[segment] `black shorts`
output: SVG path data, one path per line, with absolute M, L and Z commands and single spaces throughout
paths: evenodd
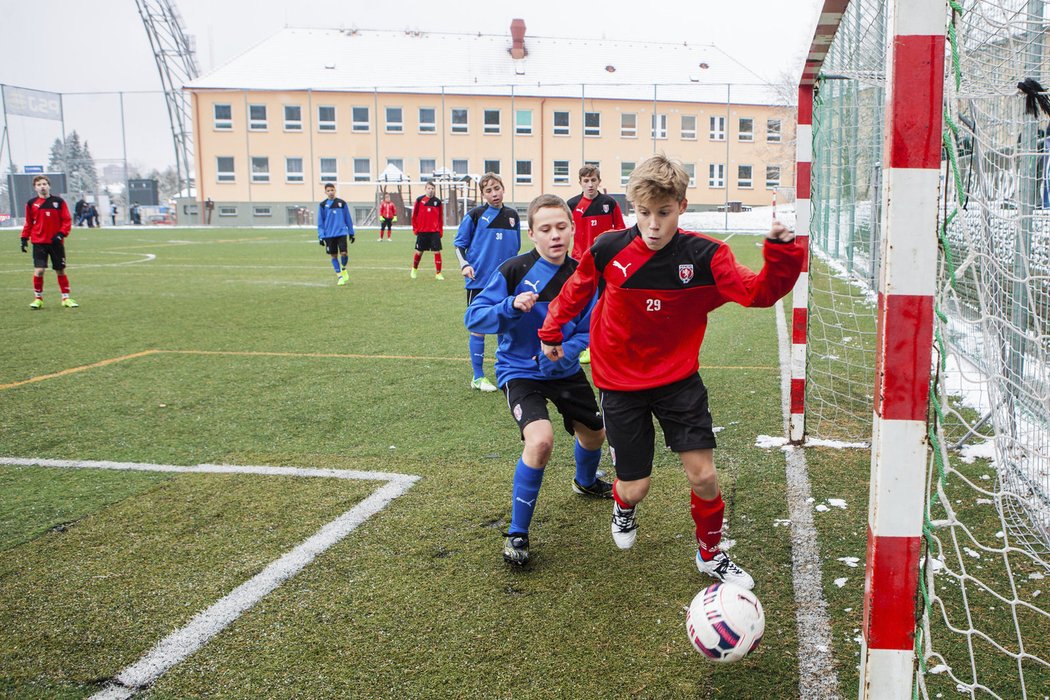
M 53 243 L 42 244 L 34 243 L 32 247 L 33 249 L 33 263 L 35 268 L 46 268 L 48 265 L 48 259 L 50 258 L 52 268 L 57 272 L 63 271 L 66 266 L 64 244 L 60 242 L 51 242 Z
M 468 288 L 464 291 L 466 291 L 467 306 L 469 306 L 472 302 L 483 290 L 479 288 L 477 289 L 472 289 Z
M 380 221 L 381 226 L 380 231 L 387 230 L 392 231 L 392 226 L 393 218 L 381 218 Z
M 618 479 L 626 481 L 636 480 L 650 476 L 653 464 L 655 431 L 652 419 L 655 415 L 663 430 L 667 446 L 676 453 L 716 447 L 711 415 L 708 408 L 708 393 L 700 377 L 696 374 L 668 385 L 639 391 L 601 391 L 601 406 L 610 450 Z
M 325 250 L 330 255 L 335 255 L 339 253 L 347 253 L 348 249 L 348 237 L 344 235 L 334 237 L 324 238 Z
M 442 250 L 441 233 L 435 232 L 421 232 L 416 234 L 415 250 L 420 252 L 429 251 L 438 252 Z
M 591 385 L 582 369 L 577 374 L 563 379 L 537 380 L 521 378 L 510 380 L 502 387 L 511 413 L 522 432 L 529 423 L 539 420 L 550 420 L 547 405 L 548 400 L 552 402 L 562 416 L 565 429 L 570 435 L 575 435 L 574 422 L 578 422 L 596 432 L 604 426 Z

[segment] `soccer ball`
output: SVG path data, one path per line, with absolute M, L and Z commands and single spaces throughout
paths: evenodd
M 691 602 L 686 615 L 686 630 L 693 647 L 708 658 L 721 662 L 733 662 L 742 659 L 757 647 L 763 636 L 765 619 L 761 603 L 752 592 L 734 584 L 716 583 L 699 592 Z

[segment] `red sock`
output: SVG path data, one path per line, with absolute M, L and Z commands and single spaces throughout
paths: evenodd
M 614 479 L 613 487 L 612 491 L 613 497 L 615 501 L 620 507 L 625 509 L 629 509 L 634 507 L 633 505 L 628 503 L 620 497 L 618 493 L 617 486 L 619 482 L 619 479 Z
M 70 288 L 68 276 L 62 274 L 58 274 L 57 278 L 61 293 L 64 295 L 68 295 L 70 292 Z
M 415 252 L 413 260 L 413 266 L 412 264 L 413 269 L 418 269 L 419 265 L 422 255 L 420 252 Z
M 435 253 L 435 262 L 436 271 L 439 275 L 442 270 L 442 257 L 440 253 Z
M 43 276 L 39 276 L 33 275 L 33 285 L 36 297 L 42 297 L 44 286 L 44 280 Z
M 705 561 L 711 560 L 719 551 L 718 546 L 721 540 L 725 504 L 720 493 L 715 499 L 707 500 L 700 498 L 696 493 L 691 491 L 691 514 L 696 527 L 696 537 L 701 557 Z

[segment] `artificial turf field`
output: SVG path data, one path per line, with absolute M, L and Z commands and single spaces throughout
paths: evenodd
M 259 465 L 417 474 L 418 481 L 141 692 L 147 698 L 608 698 L 797 698 L 798 654 L 790 543 L 782 452 L 755 447 L 756 436 L 783 434 L 775 310 L 724 307 L 713 314 L 700 360 L 719 436 L 718 462 L 733 556 L 754 574 L 766 614 L 766 636 L 756 652 L 739 664 L 715 665 L 693 652 L 684 632 L 685 605 L 709 580 L 695 572 L 686 482 L 673 454 L 658 450 L 652 492 L 639 510 L 639 540 L 630 552 L 616 550 L 609 533 L 610 505 L 572 494 L 572 439 L 558 432 L 531 531 L 533 561 L 522 571 L 502 562 L 500 533 L 509 519 L 510 482 L 522 446 L 501 394 L 472 392 L 462 317 L 465 297 L 446 235 L 446 281 L 435 281 L 430 254 L 410 281 L 411 234 L 399 229 L 388 244 L 364 229 L 350 250 L 350 284 L 338 288 L 328 260 L 309 229 L 75 229 L 67 248 L 76 309 L 61 309 L 53 272 L 47 271 L 44 309 L 31 312 L 30 257 L 20 254 L 12 231 L 0 256 L 0 314 L 5 338 L 0 360 L 0 456 L 176 465 Z M 86 698 L 201 611 L 365 498 L 386 482 L 235 473 L 211 474 L 0 465 L 0 697 Z M 833 509 L 818 519 L 841 696 L 855 695 L 865 536 L 867 453 L 835 453 L 812 479 L 817 500 L 851 490 L 848 510 Z M 760 266 L 759 237 L 735 236 L 731 242 L 740 262 Z M 862 568 L 844 569 L 836 557 L 859 556 Z M 829 586 L 839 576 L 850 577 L 845 589 Z

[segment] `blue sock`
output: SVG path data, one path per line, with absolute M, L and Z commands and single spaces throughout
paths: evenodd
M 345 254 L 341 256 L 341 264 L 342 268 L 346 268 L 348 264 L 348 255 Z
M 484 336 L 476 336 L 472 334 L 469 337 L 469 349 L 471 362 L 473 370 L 474 380 L 484 376 L 483 365 L 484 351 L 485 343 Z
M 527 534 L 531 523 L 536 502 L 541 485 L 544 472 L 543 468 L 535 469 L 526 465 L 523 460 L 519 459 L 515 471 L 512 495 L 512 516 L 508 532 L 514 534 Z
M 332 258 L 331 263 L 337 275 L 341 272 L 341 268 L 340 267 L 339 262 L 336 258 Z
M 593 485 L 596 479 L 596 474 L 602 455 L 602 451 L 600 447 L 595 450 L 588 450 L 582 447 L 576 439 L 574 450 L 576 469 L 575 479 L 582 486 L 589 486 Z

